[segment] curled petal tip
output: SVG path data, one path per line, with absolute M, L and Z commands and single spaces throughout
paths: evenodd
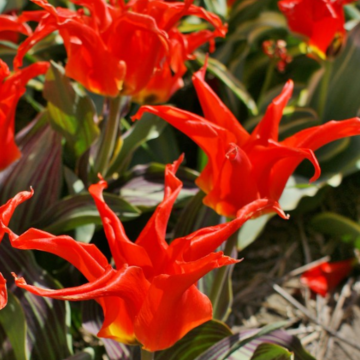
M 105 181 L 102 175 L 100 174 L 102 173 L 98 173 L 97 176 L 98 177 L 100 181 Z
M 289 214 L 285 214 L 285 213 L 282 209 L 279 203 L 277 201 L 272 205 L 272 209 L 282 218 L 286 220 L 287 220 L 291 217 L 290 216 Z

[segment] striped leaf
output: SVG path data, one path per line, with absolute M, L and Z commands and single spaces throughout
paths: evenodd
M 68 333 L 70 326 L 68 322 L 68 315 L 69 309 L 67 303 L 37 296 L 16 287 L 12 278 L 9 272 L 14 272 L 19 276 L 23 276 L 28 283 L 47 288 L 58 288 L 59 286 L 53 279 L 38 266 L 33 257 L 32 252 L 13 249 L 5 238 L 0 245 L 0 270 L 7 280 L 8 289 L 19 301 L 24 312 L 27 326 L 26 341 L 26 351 L 29 355 L 29 360 L 56 360 L 65 359 L 71 354 L 71 338 Z M 0 337 L 0 343 L 7 341 L 6 333 L 1 330 Z M 10 336 L 8 339 L 10 348 L 18 347 L 18 342 L 14 343 Z M 11 308 L 5 307 L 3 311 L 11 311 Z M 21 330 L 19 329 L 19 335 L 21 338 Z M 13 360 L 17 358 L 8 358 Z
M 102 223 L 100 216 L 93 199 L 90 194 L 85 193 L 68 196 L 62 199 L 53 204 L 46 212 L 42 218 L 34 225 L 51 233 L 59 234 L 85 225 L 94 224 L 101 225 Z M 140 215 L 140 210 L 123 199 L 115 195 L 104 193 L 104 199 L 108 205 L 119 217 L 123 221 L 132 219 Z
M 282 325 L 282 323 L 275 323 L 260 329 L 249 330 L 235 334 L 220 341 L 214 345 L 198 357 L 195 360 L 251 360 L 257 348 L 262 344 L 266 343 L 275 344 L 287 349 L 294 353 L 294 360 L 316 360 L 312 356 L 305 351 L 298 338 L 289 334 L 283 330 L 275 330 L 273 329 Z M 272 359 L 270 356 L 268 360 Z
M 59 197 L 62 182 L 61 163 L 61 137 L 46 123 L 44 116 L 34 121 L 17 135 L 16 139 L 23 156 L 17 161 L 0 173 L 0 203 L 2 204 L 19 192 L 27 190 L 32 186 L 35 192 L 34 197 L 21 205 L 14 214 L 9 227 L 15 232 L 21 232 L 25 230 L 47 210 Z
M 225 338 L 227 338 L 232 334 L 230 329 L 223 323 L 215 320 L 212 320 L 190 331 L 185 337 L 180 340 L 172 347 L 166 350 L 155 353 L 155 360 L 193 360 L 213 345 Z

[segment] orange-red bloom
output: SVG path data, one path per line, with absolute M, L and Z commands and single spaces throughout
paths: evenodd
M 338 284 L 351 272 L 353 267 L 356 262 L 353 258 L 345 260 L 331 263 L 325 262 L 303 273 L 301 277 L 301 281 L 306 285 L 313 291 L 325 297 L 327 293 L 335 289 Z
M 333 45 L 337 48 L 344 41 L 346 34 L 344 27 L 344 15 L 343 6 L 355 0 L 282 0 L 278 2 L 279 8 L 287 18 L 289 27 L 293 31 L 309 38 L 309 46 L 322 57 L 325 57 L 328 48 L 334 41 L 339 43 Z
M 41 289 L 27 284 L 23 278 L 16 278 L 17 285 L 37 295 L 72 301 L 94 299 L 102 306 L 105 318 L 98 336 L 114 339 L 127 344 L 141 344 L 146 350 L 155 351 L 169 347 L 193 328 L 212 318 L 212 306 L 210 300 L 196 288 L 196 282 L 212 269 L 239 262 L 226 256 L 221 252 L 214 253 L 215 249 L 252 216 L 265 211 L 275 211 L 284 216 L 276 203 L 266 200 L 258 200 L 240 211 L 237 218 L 231 222 L 212 227 L 201 229 L 187 236 L 176 239 L 168 245 L 165 238 L 167 224 L 173 204 L 182 187 L 181 181 L 174 176 L 181 161 L 180 159 L 173 164 L 166 166 L 164 198 L 134 244 L 129 240 L 119 219 L 105 203 L 101 193 L 107 185 L 103 180 L 89 189 L 99 211 L 115 264 L 116 270 L 111 266 L 104 255 L 94 245 L 77 242 L 68 236 L 55 236 L 39 230 L 31 229 L 18 237 L 6 227 L 12 246 L 18 249 L 35 249 L 49 252 L 64 258 L 80 270 L 89 282 L 81 286 L 58 290 Z
M 315 174 L 311 180 L 317 179 L 320 174 L 320 168 L 313 151 L 330 142 L 340 138 L 360 134 L 360 119 L 356 118 L 337 122 L 333 120 L 323 125 L 304 130 L 280 142 L 278 140 L 278 129 L 283 110 L 291 96 L 293 87 L 293 81 L 289 80 L 280 94 L 269 106 L 263 118 L 251 135 L 247 132 L 206 83 L 204 79 L 205 67 L 193 75 L 193 80 L 203 111 L 205 118 L 186 111 L 169 106 L 142 106 L 133 119 L 139 119 L 144 112 L 150 112 L 161 117 L 188 136 L 203 149 L 208 158 L 208 163 L 195 183 L 208 195 L 204 199 L 204 203 L 220 214 L 231 217 L 235 217 L 237 210 L 256 199 L 267 198 L 277 201 L 280 197 L 288 179 L 300 162 L 305 159 L 311 160 L 315 168 Z
M 32 33 L 31 29 L 27 24 L 20 21 L 18 17 L 14 15 L 0 14 L 0 40 L 4 40 L 16 43 L 18 40 L 18 34 L 20 33 L 28 36 Z
M 25 191 L 18 194 L 13 198 L 8 201 L 8 202 L 0 207 L 0 244 L 2 240 L 5 233 L 2 226 L 7 226 L 11 219 L 13 213 L 17 206 L 32 196 L 32 192 Z M 0 309 L 4 308 L 7 303 L 7 298 L 6 281 L 0 272 Z
M 46 72 L 49 66 L 48 62 L 41 62 L 33 64 L 23 69 L 17 71 L 11 75 L 7 64 L 0 59 L 0 142 L 1 146 L 0 157 L 0 170 L 4 169 L 14 161 L 18 159 L 21 154 L 14 140 L 15 123 L 15 112 L 17 104 L 20 98 L 26 92 L 26 85 L 29 80 L 37 76 Z
M 72 0 L 75 4 L 85 6 L 91 14 L 85 14 L 84 8 L 76 12 L 61 8 L 55 8 L 45 0 L 32 0 L 45 10 L 36 12 L 24 12 L 21 18 L 25 21 L 35 20 L 40 22 L 33 34 L 19 47 L 18 55 L 15 60 L 15 65 L 19 66 L 25 53 L 37 42 L 57 29 L 64 42 L 68 57 L 66 68 L 66 74 L 80 83 L 93 92 L 109 96 L 116 96 L 120 93 L 126 95 L 137 95 L 141 90 L 146 92 L 138 95 L 139 100 L 146 98 L 163 100 L 171 95 L 181 84 L 181 77 L 185 71 L 183 62 L 190 57 L 195 48 L 217 36 L 225 36 L 226 28 L 217 16 L 206 11 L 202 8 L 192 5 L 192 0 L 181 2 L 168 2 L 161 0 L 151 0 L 111 1 L 109 5 L 105 0 Z M 182 35 L 176 27 L 180 19 L 188 14 L 206 20 L 214 27 L 215 31 L 203 30 L 193 35 Z M 161 85 L 149 83 L 154 75 L 162 81 Z M 147 90 L 143 90 L 147 86 Z

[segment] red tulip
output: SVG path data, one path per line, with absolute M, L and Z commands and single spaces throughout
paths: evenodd
M 26 85 L 29 80 L 37 76 L 46 72 L 49 66 L 48 62 L 41 62 L 33 64 L 23 69 L 17 71 L 11 75 L 7 64 L 0 59 L 0 141 L 2 149 L 0 152 L 0 170 L 4 169 L 13 162 L 18 159 L 21 155 L 20 151 L 17 146 L 14 139 L 15 123 L 15 113 L 17 104 L 20 98 L 26 92 Z
M 327 293 L 335 289 L 338 284 L 346 277 L 350 274 L 354 265 L 356 262 L 353 258 L 345 260 L 331 263 L 325 262 L 303 273 L 301 277 L 301 282 L 308 286 L 311 290 L 325 297 Z
M 192 0 L 181 2 L 168 2 L 161 0 L 151 0 L 113 1 L 109 4 L 104 0 L 91 1 L 87 0 L 72 1 L 76 4 L 85 6 L 89 11 L 90 15 L 85 14 L 83 8 L 77 12 L 61 8 L 55 8 L 45 0 L 32 0 L 45 10 L 38 12 L 23 12 L 22 21 L 40 21 L 33 34 L 20 46 L 14 65 L 19 66 L 25 53 L 38 41 L 57 30 L 63 39 L 67 54 L 66 75 L 74 79 L 93 92 L 108 96 L 127 95 L 136 95 L 149 84 L 144 94 L 138 95 L 139 100 L 146 98 L 163 100 L 171 95 L 181 84 L 181 78 L 185 71 L 184 63 L 195 49 L 190 35 L 182 35 L 176 27 L 182 17 L 189 15 L 204 19 L 214 27 L 214 31 L 204 30 L 197 32 L 197 47 L 217 36 L 225 36 L 226 28 L 218 17 L 192 4 Z M 159 89 L 157 83 L 150 85 L 152 75 L 163 80 Z
M 341 138 L 360 134 L 360 119 L 356 118 L 337 122 L 333 120 L 323 125 L 304 130 L 280 142 L 278 140 L 278 129 L 283 110 L 291 96 L 293 87 L 293 81 L 289 80 L 279 96 L 275 98 L 268 108 L 263 118 L 251 135 L 245 130 L 212 90 L 204 81 L 205 67 L 193 75 L 193 80 L 202 108 L 205 118 L 192 113 L 169 106 L 143 106 L 132 119 L 140 119 L 144 112 L 149 112 L 161 117 L 191 138 L 206 154 L 208 158 L 208 163 L 196 181 L 197 185 L 207 194 L 203 202 L 220 214 L 230 217 L 235 217 L 238 210 L 247 204 L 257 199 L 264 198 L 278 201 L 290 176 L 302 160 L 307 159 L 314 163 L 315 173 L 311 181 L 316 180 L 320 174 L 320 168 L 313 151 L 330 142 Z
M 18 35 L 19 33 L 23 34 L 27 36 L 31 35 L 32 31 L 30 27 L 25 23 L 21 22 L 18 17 L 14 15 L 0 14 L 0 40 L 4 40 L 12 42 L 17 43 L 18 39 Z
M 346 35 L 346 31 L 344 28 L 345 21 L 344 16 L 343 6 L 355 0 L 282 0 L 278 2 L 279 9 L 284 13 L 288 21 L 289 28 L 293 31 L 309 38 L 309 46 L 315 50 L 321 57 L 325 58 L 328 47 L 334 42 L 342 43 Z M 339 44 L 334 44 L 336 48 Z
M 140 344 L 149 351 L 160 350 L 171 346 L 190 330 L 212 318 L 212 306 L 210 300 L 196 288 L 196 282 L 212 269 L 239 262 L 224 255 L 213 251 L 248 219 L 260 212 L 275 211 L 284 216 L 276 203 L 266 200 L 259 200 L 242 209 L 235 220 L 215 226 L 201 229 L 187 236 L 176 239 L 168 245 L 165 238 L 167 224 L 172 207 L 182 187 L 181 181 L 174 176 L 181 159 L 173 164 L 166 167 L 164 198 L 134 244 L 129 240 L 119 219 L 105 203 L 102 194 L 107 185 L 103 180 L 89 189 L 99 211 L 115 264 L 115 270 L 108 262 L 106 258 L 94 245 L 77 242 L 68 236 L 55 236 L 39 230 L 31 229 L 19 236 L 4 228 L 8 232 L 12 246 L 18 249 L 33 249 L 45 251 L 60 256 L 75 266 L 87 278 L 88 283 L 77 287 L 58 290 L 48 290 L 25 284 L 24 278 L 16 278 L 17 285 L 35 294 L 63 300 L 80 300 L 95 299 L 102 307 L 105 318 L 98 336 L 114 339 L 127 344 Z

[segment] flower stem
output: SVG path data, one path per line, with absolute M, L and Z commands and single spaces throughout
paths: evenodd
M 149 352 L 143 349 L 141 349 L 141 360 L 154 360 L 155 356 L 154 357 L 155 353 L 153 352 Z
M 267 69 L 264 82 L 262 87 L 260 93 L 257 104 L 259 109 L 259 107 L 260 107 L 265 95 L 271 84 L 277 60 L 276 59 L 272 59 L 271 58 L 270 63 Z
M 218 269 L 217 269 L 216 273 L 211 289 L 209 296 L 213 306 L 213 318 L 220 320 L 225 320 L 228 315 L 229 308 L 225 310 L 222 302 L 227 296 L 229 301 L 228 305 L 230 308 L 232 301 L 232 294 L 231 283 L 228 291 L 230 292 L 227 294 L 223 293 L 227 290 L 226 287 L 226 282 L 231 281 L 230 277 L 233 269 L 233 264 L 228 266 L 224 266 Z M 226 241 L 224 252 L 224 255 L 231 256 L 233 252 L 236 248 L 237 238 L 237 232 Z
M 105 176 L 106 171 L 108 167 L 115 145 L 116 140 L 118 133 L 121 112 L 122 104 L 122 96 L 118 96 L 115 98 L 109 98 L 109 113 L 101 136 L 99 142 L 99 149 L 95 160 L 94 169 L 95 174 L 99 173 Z

